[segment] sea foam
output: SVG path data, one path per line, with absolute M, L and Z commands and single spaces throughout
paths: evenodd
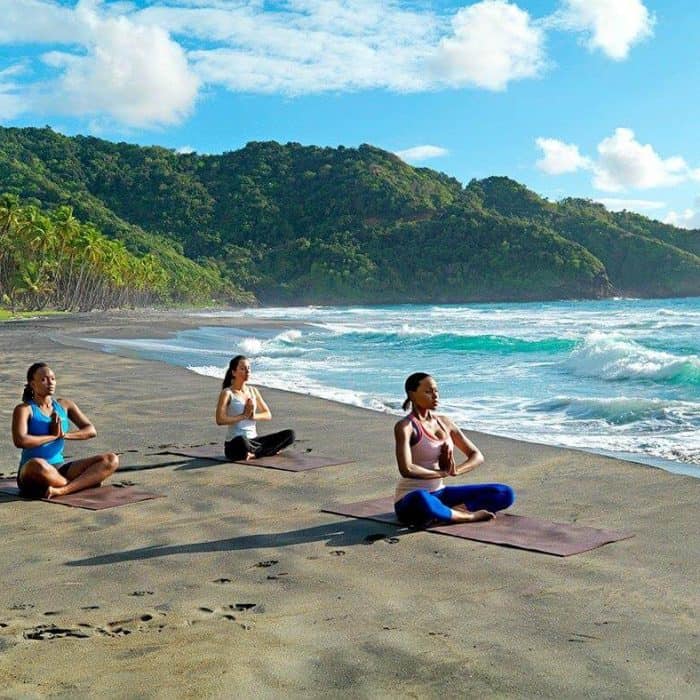
M 580 376 L 597 377 L 607 380 L 646 380 L 695 384 L 700 383 L 700 359 L 697 355 L 679 356 L 645 347 L 635 341 L 609 335 L 602 332 L 595 332 L 588 335 L 583 343 L 572 352 L 565 364 L 572 373 Z

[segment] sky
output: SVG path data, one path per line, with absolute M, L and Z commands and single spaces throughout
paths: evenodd
M 365 142 L 395 153 L 408 163 L 445 172 L 464 183 L 493 175 L 509 176 L 554 202 L 567 196 L 594 199 L 617 211 L 624 208 L 686 228 L 700 228 L 700 140 L 696 123 L 700 108 L 700 2 L 694 0 L 482 0 L 475 2 L 396 0 L 162 0 L 157 2 L 90 0 L 0 0 L 0 126 L 46 126 L 68 135 L 87 134 L 110 140 L 213 154 L 239 149 L 250 141 L 298 142 L 307 145 L 356 147 Z

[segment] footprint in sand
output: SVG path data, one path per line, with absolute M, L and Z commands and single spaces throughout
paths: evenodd
M 199 619 L 192 620 L 190 624 L 196 624 L 203 621 L 224 620 L 233 622 L 237 621 L 239 625 L 242 629 L 248 630 L 252 629 L 253 624 L 246 620 L 238 620 L 238 617 L 233 613 L 240 612 L 251 612 L 260 613 L 264 612 L 264 607 L 256 603 L 235 603 L 218 607 L 205 606 L 203 605 L 198 607 L 198 611 L 201 616 Z
M 42 641 L 63 638 L 87 638 L 91 636 L 90 632 L 75 628 L 67 627 L 61 627 L 54 625 L 41 625 L 23 632 L 24 639 Z
M 98 626 L 83 622 L 80 622 L 70 626 L 60 626 L 55 624 L 41 625 L 23 630 L 22 635 L 27 640 L 43 641 L 66 638 L 83 639 L 96 636 L 119 637 L 127 636 L 133 633 L 152 632 L 159 632 L 166 626 L 158 621 L 166 615 L 160 611 L 159 613 L 144 613 L 138 616 L 112 621 L 103 626 Z M 99 609 L 98 606 L 87 606 L 83 609 L 90 610 Z
M 212 583 L 221 584 L 225 584 L 232 583 L 232 579 L 226 578 L 220 578 L 213 580 Z
M 280 562 L 277 560 L 265 560 L 259 562 L 254 566 L 262 568 L 268 568 Z
M 165 616 L 165 612 L 160 612 L 153 614 L 149 613 L 145 613 L 135 617 L 110 622 L 103 628 L 99 628 L 99 633 L 109 636 L 125 636 L 137 632 L 149 632 L 153 631 L 160 632 L 166 626 L 163 624 L 158 624 L 157 620 Z
M 153 595 L 154 593 L 153 591 L 145 590 L 138 590 L 128 594 L 131 596 L 138 597 L 142 597 L 148 595 Z
M 224 606 L 220 608 L 212 608 L 204 606 L 199 606 L 198 611 L 204 614 L 204 619 L 224 619 L 230 621 L 236 621 L 236 616 L 230 611 L 234 609 L 233 606 Z M 202 620 L 192 620 L 193 624 Z
M 380 540 L 386 539 L 386 535 L 383 533 L 373 533 L 368 535 L 363 538 L 363 543 L 366 544 L 371 545 Z

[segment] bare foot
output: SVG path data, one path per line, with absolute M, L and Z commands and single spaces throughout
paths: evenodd
M 44 498 L 49 499 L 55 497 L 64 495 L 65 491 L 62 487 L 57 487 L 49 486 L 45 493 Z
M 255 459 L 256 457 L 255 453 L 251 452 L 248 452 L 246 456 L 246 461 L 250 461 Z
M 490 520 L 495 518 L 495 514 L 486 510 L 480 510 L 473 512 L 455 508 L 453 511 L 453 522 L 474 522 Z

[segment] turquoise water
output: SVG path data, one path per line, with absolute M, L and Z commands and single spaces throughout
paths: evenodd
M 700 477 L 700 298 L 687 299 L 578 301 L 553 303 L 267 308 L 193 314 L 201 319 L 201 328 L 181 332 L 166 340 L 99 340 L 106 351 L 136 351 L 139 355 L 184 366 L 200 374 L 222 377 L 229 357 L 240 352 L 249 356 L 253 362 L 254 381 L 262 385 L 309 394 L 382 411 L 400 413 L 405 376 L 414 371 L 427 371 L 437 378 L 441 392 L 441 411 L 454 417 L 463 427 L 525 440 L 601 452 Z M 237 322 L 241 317 L 278 320 L 278 329 L 243 329 Z M 207 318 L 230 321 L 228 326 L 207 326 Z

